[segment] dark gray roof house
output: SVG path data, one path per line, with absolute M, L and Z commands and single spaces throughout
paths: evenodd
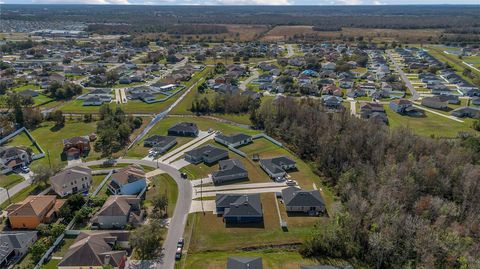
M 100 210 L 96 213 L 92 219 L 92 222 L 102 229 L 121 228 L 125 227 L 128 224 L 136 225 L 140 223 L 143 219 L 143 211 L 141 210 L 140 199 L 133 195 L 110 195 L 107 199 Z
M 218 214 L 223 214 L 223 218 L 225 222 L 229 224 L 236 223 L 258 223 L 263 221 L 263 215 L 261 201 L 259 194 L 217 194 L 215 199 L 216 205 L 216 209 Z
M 186 152 L 185 155 L 185 159 L 190 162 L 196 164 L 203 162 L 207 164 L 211 164 L 222 159 L 228 158 L 228 151 L 223 149 L 218 148 L 211 145 L 206 145 Z
M 237 159 L 230 159 L 228 160 L 224 160 L 219 162 L 220 170 L 212 173 L 212 179 L 215 184 L 221 184 L 230 181 L 241 179 L 248 178 L 248 172 L 245 168 L 243 164 Z
M 168 135 L 175 136 L 198 136 L 198 132 L 199 132 L 197 125 L 194 123 L 185 122 L 181 122 L 176 124 L 168 129 Z
M 480 108 L 472 107 L 461 107 L 452 111 L 451 115 L 458 117 L 465 117 L 474 118 L 478 116 L 480 116 Z
M 318 190 L 303 190 L 297 187 L 289 187 L 282 190 L 282 197 L 284 201 L 286 208 L 287 212 L 297 212 L 302 213 L 317 214 L 325 211 L 325 204 Z
M 241 133 L 227 136 L 220 133 L 215 136 L 214 140 L 223 145 L 228 146 L 236 147 L 242 145 L 247 144 L 252 142 L 252 136 Z
M 226 269 L 263 269 L 262 258 L 260 257 L 228 257 L 227 260 L 227 265 Z
M 33 244 L 37 239 L 37 231 L 27 231 L 5 232 L 5 231 L 0 233 L 0 268 L 7 268 L 9 264 L 13 264 L 24 256 L 28 251 L 29 246 Z
M 153 136 L 151 136 L 144 140 L 144 147 L 154 147 L 160 154 L 167 151 L 169 149 L 174 146 L 177 142 L 175 137 L 169 136 L 151 135 Z
M 286 171 L 292 169 L 296 168 L 296 162 L 293 160 L 285 156 L 280 156 L 275 158 L 267 159 L 262 159 L 259 161 L 260 165 L 265 172 L 272 178 L 284 177 L 286 175 Z

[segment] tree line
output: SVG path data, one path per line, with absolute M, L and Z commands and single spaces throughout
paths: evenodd
M 312 258 L 333 257 L 359 261 L 371 268 L 480 268 L 480 199 L 478 195 L 480 191 L 480 136 L 461 135 L 459 139 L 451 140 L 436 139 L 417 136 L 407 129 L 390 129 L 374 122 L 366 122 L 351 116 L 347 113 L 325 113 L 318 101 L 307 99 L 299 101 L 283 98 L 274 102 L 268 101 L 264 103 L 253 120 L 257 127 L 264 128 L 268 134 L 284 142 L 303 159 L 313 163 L 315 170 L 334 191 L 342 204 L 334 204 L 328 224 L 316 225 L 312 235 L 303 245 L 300 251 L 303 256 Z

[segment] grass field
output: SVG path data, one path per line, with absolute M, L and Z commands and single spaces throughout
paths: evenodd
M 67 120 L 64 127 L 59 128 L 52 122 L 44 122 L 40 124 L 40 126 L 30 132 L 45 152 L 50 155 L 50 160 L 52 164 L 66 164 L 66 160 L 61 160 L 61 154 L 63 150 L 63 139 L 81 135 L 87 135 L 96 131 L 96 122 L 84 123 L 83 121 L 71 120 Z M 19 145 L 28 146 L 32 144 L 26 135 L 24 136 L 17 136 L 16 138 L 7 144 L 11 145 Z M 32 165 L 48 165 L 49 163 L 48 156 L 32 162 Z M 87 158 L 85 159 L 91 160 L 99 157 L 99 154 L 91 150 Z
M 167 212 L 170 218 L 173 214 L 178 197 L 178 188 L 176 182 L 167 174 L 161 174 L 156 176 L 152 179 L 150 183 L 150 187 L 146 194 L 145 202 L 143 203 L 147 206 L 151 205 L 150 204 L 152 199 L 161 195 L 164 194 L 168 197 L 168 207 Z
M 448 138 L 456 138 L 459 132 L 474 132 L 467 120 L 465 123 L 457 122 L 429 112 L 425 112 L 424 117 L 414 117 L 401 115 L 389 109 L 387 105 L 384 106 L 389 120 L 389 124 L 391 128 L 404 127 L 410 128 L 414 133 L 425 136 L 430 136 Z
M 468 77 L 463 75 L 462 73 L 465 68 L 469 68 L 468 66 L 463 63 L 463 60 L 458 58 L 458 56 L 450 54 L 445 54 L 442 48 L 443 47 L 433 46 L 428 46 L 427 48 L 429 53 L 434 57 L 443 62 L 446 62 L 450 64 L 455 69 L 457 74 L 459 75 L 467 81 L 471 83 L 473 83 L 472 79 Z M 475 71 L 477 70 L 472 69 L 472 73 L 476 74 L 478 77 L 480 74 L 480 72 Z
M 248 225 L 236 227 L 227 227 L 222 218 L 209 212 L 204 215 L 201 213 L 190 214 L 188 220 L 188 226 L 193 227 L 193 234 L 190 239 L 189 252 L 216 251 L 232 251 L 249 247 L 259 247 L 271 245 L 291 244 L 300 243 L 311 233 L 312 224 L 311 222 L 289 225 L 289 232 L 282 231 L 278 215 L 276 209 L 276 199 L 273 193 L 261 194 L 261 199 L 263 211 L 263 223 L 256 225 Z M 325 218 L 312 217 L 312 222 L 321 221 L 325 221 Z
M 21 133 L 17 135 L 8 141 L 5 145 L 10 146 L 17 146 L 29 148 L 31 149 L 33 154 L 39 154 L 40 152 L 38 148 L 34 145 L 28 136 L 25 132 L 21 132 Z M 40 141 L 34 136 L 35 139 L 37 139 L 37 143 L 42 147 L 42 145 Z
M 312 265 L 319 264 L 336 266 L 349 265 L 345 261 L 333 259 L 316 260 L 304 259 L 297 251 L 291 251 L 275 249 L 267 249 L 269 250 L 251 251 L 219 251 L 205 252 L 190 254 L 189 252 L 184 266 L 180 263 L 175 267 L 178 269 L 222 269 L 226 268 L 227 258 L 231 256 L 260 257 L 262 258 L 263 266 L 264 269 L 298 269 L 302 265 Z
M 23 177 L 17 174 L 13 173 L 9 173 L 5 175 L 0 175 L 0 187 L 2 188 L 9 189 L 24 180 Z

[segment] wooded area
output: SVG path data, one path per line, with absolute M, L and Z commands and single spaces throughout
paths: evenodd
M 358 260 L 374 268 L 480 268 L 480 199 L 478 195 L 480 188 L 478 180 L 480 176 L 480 141 L 478 137 L 464 137 L 456 142 L 415 136 L 408 129 L 389 129 L 381 125 L 355 118 L 346 113 L 327 113 L 318 101 L 310 100 L 297 101 L 285 98 L 262 105 L 255 122 L 257 126 L 265 127 L 267 133 L 285 142 L 303 159 L 312 161 L 318 174 L 324 176 L 326 183 L 333 187 L 341 201 L 336 212 L 329 212 L 331 218 L 328 225 L 317 226 L 311 239 L 305 243 L 300 253 L 307 257 L 337 257 Z

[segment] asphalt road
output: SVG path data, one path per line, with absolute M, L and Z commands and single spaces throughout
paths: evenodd
M 405 83 L 407 87 L 410 91 L 412 95 L 411 100 L 414 101 L 418 100 L 420 96 L 418 92 L 415 89 L 406 75 L 402 69 L 393 57 L 389 51 L 388 53 L 387 53 L 390 59 L 393 63 L 397 72 L 399 73 L 402 79 Z
M 20 174 L 25 180 L 15 185 L 8 189 L 8 193 L 7 195 L 7 190 L 4 188 L 0 188 L 0 204 L 8 200 L 8 194 L 11 198 L 13 196 L 27 187 L 32 183 L 31 178 L 32 174 L 31 172 L 27 174 Z
M 153 263 L 147 262 L 145 266 L 142 265 L 134 266 L 140 268 L 174 269 L 175 263 L 175 255 L 177 242 L 183 235 L 188 214 L 190 209 L 192 197 L 192 186 L 189 180 L 182 179 L 178 170 L 171 166 L 153 161 L 134 159 L 117 159 L 117 163 L 123 163 L 143 165 L 155 168 L 158 168 L 164 171 L 174 179 L 178 187 L 178 198 L 173 215 L 170 222 L 167 235 L 164 241 L 162 255 L 160 259 Z M 100 160 L 96 161 L 86 162 L 85 165 L 89 166 L 102 164 L 105 160 Z

